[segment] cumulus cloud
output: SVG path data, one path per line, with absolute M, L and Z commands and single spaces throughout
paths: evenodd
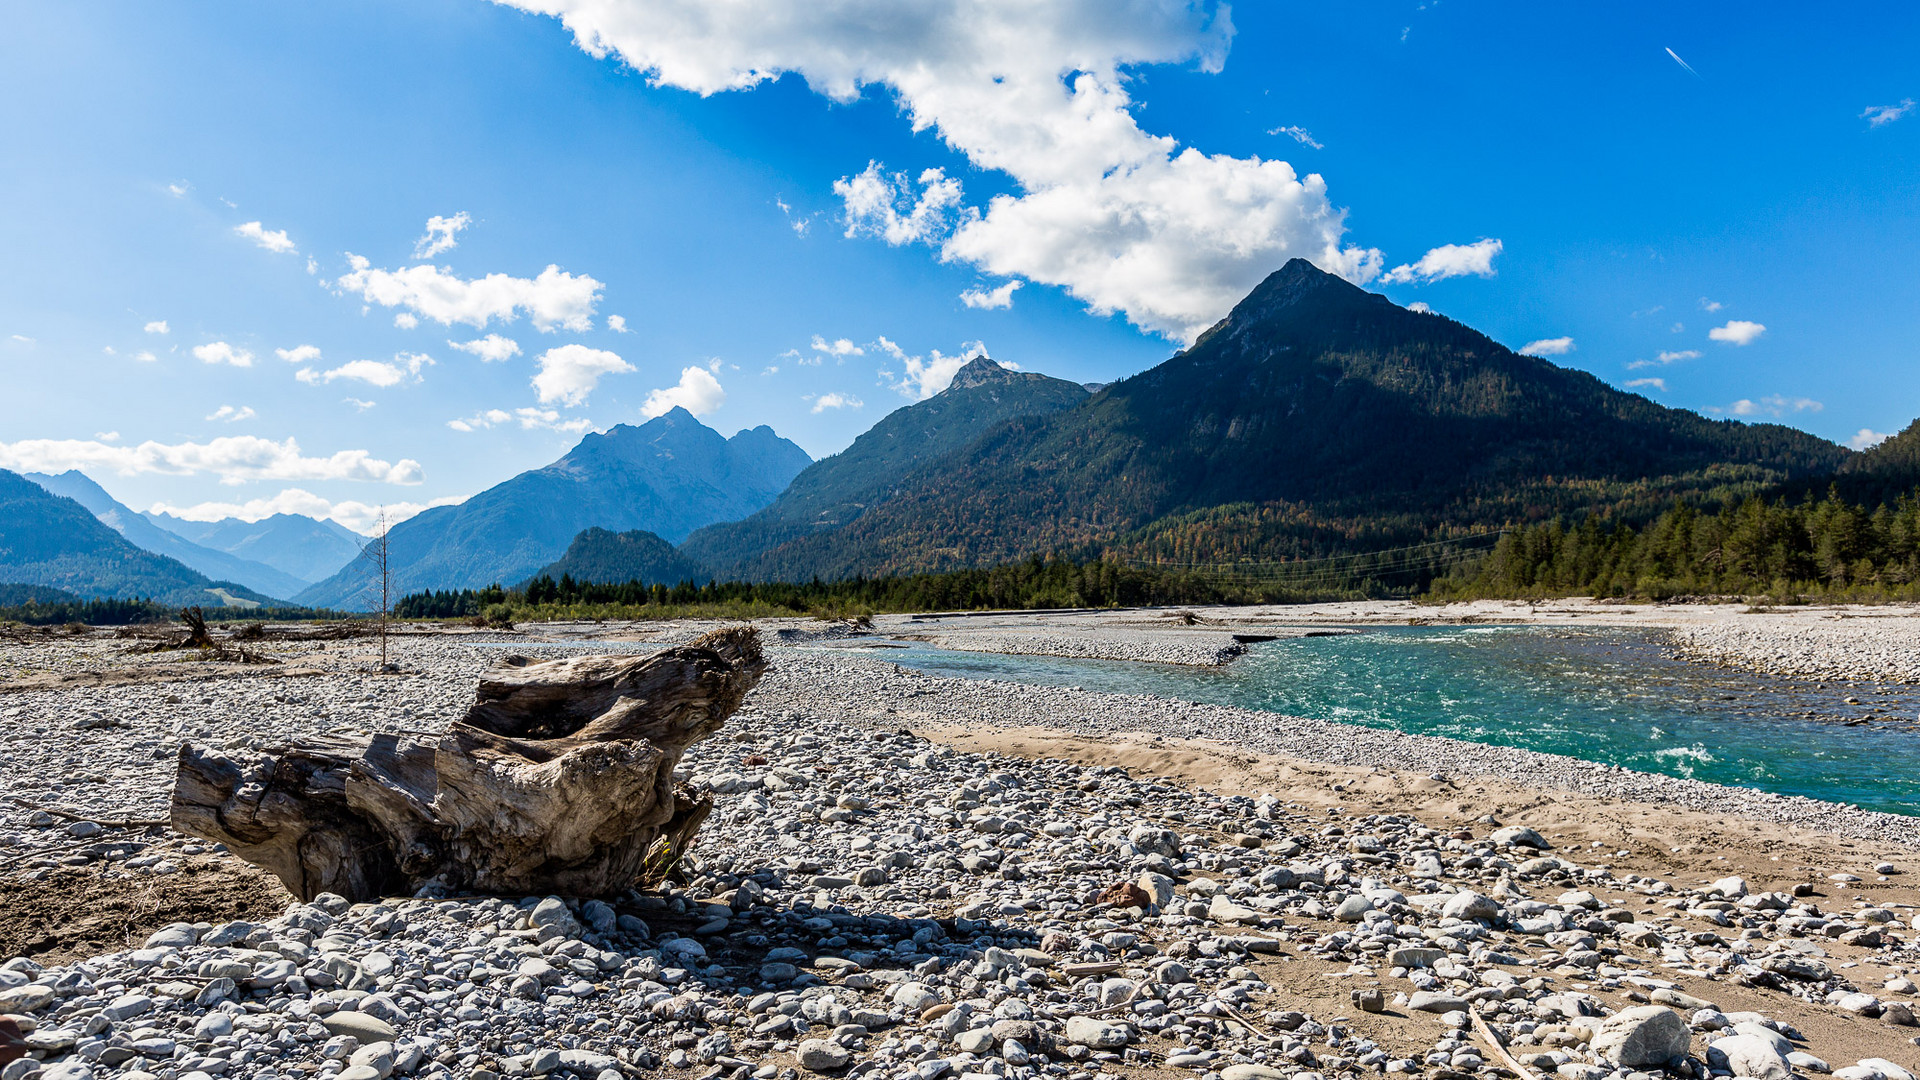
M 1569 336 L 1537 340 L 1527 344 L 1517 351 L 1521 354 L 1537 357 L 1543 357 L 1564 355 L 1576 350 L 1574 340 Z
M 429 259 L 457 246 L 456 234 L 471 224 L 471 217 L 465 212 L 459 212 L 449 217 L 433 216 L 428 219 L 425 233 L 416 242 L 413 258 L 417 260 Z
M 705 367 L 689 366 L 682 370 L 679 382 L 675 386 L 651 390 L 641 408 L 641 415 L 649 419 L 662 415 L 675 407 L 682 407 L 695 416 L 703 416 L 720 407 L 725 401 L 725 392 L 714 373 Z
M 290 253 L 295 251 L 296 247 L 284 230 L 266 230 L 260 221 L 250 221 L 234 228 L 235 234 L 252 241 L 258 246 L 273 253 Z
M 1468 275 L 1484 277 L 1494 276 L 1493 259 L 1504 249 L 1500 239 L 1483 239 L 1468 245 L 1447 244 L 1430 250 L 1418 262 L 1398 266 L 1386 272 L 1383 279 L 1397 283 L 1428 283 L 1449 278 Z
M 398 329 L 409 330 L 416 329 L 420 322 L 417 317 L 411 313 L 403 311 L 396 314 L 393 319 L 394 324 Z
M 1635 370 L 1655 366 L 1664 366 L 1676 363 L 1697 359 L 1703 354 L 1698 350 L 1664 350 L 1659 352 L 1653 360 L 1636 360 L 1628 365 L 1629 370 Z
M 360 381 L 382 389 L 398 385 L 410 376 L 419 382 L 423 377 L 420 373 L 424 367 L 434 365 L 435 361 L 426 354 L 398 353 L 393 362 L 366 360 L 355 360 L 323 372 L 305 369 L 295 374 L 296 379 L 310 385 L 329 384 L 340 379 Z
M 148 350 L 142 350 L 133 354 L 133 359 L 142 362 L 155 362 L 157 358 L 156 354 Z
M 1628 381 L 1623 384 L 1628 389 L 1652 388 L 1665 393 L 1668 389 L 1665 380 L 1661 378 L 1641 378 Z
M 282 348 L 276 348 L 275 352 L 276 356 L 287 363 L 298 364 L 304 364 L 311 363 L 320 359 L 323 352 L 316 346 L 309 344 L 301 344 L 290 349 Z
M 576 434 L 593 429 L 592 422 L 583 418 L 563 420 L 559 411 L 524 407 L 513 410 L 488 409 L 469 417 L 448 421 L 446 426 L 458 432 L 470 432 L 517 422 L 522 429 L 543 429 Z
M 143 328 L 144 332 L 151 334 L 165 335 L 170 332 L 169 323 L 164 320 L 154 320 L 146 323 Z
M 1285 135 L 1304 145 L 1316 150 L 1324 148 L 1322 143 L 1318 141 L 1304 128 L 1295 125 L 1275 128 L 1268 130 L 1267 134 L 1271 136 Z
M 846 338 L 840 338 L 829 342 L 820 335 L 814 335 L 810 346 L 813 351 L 837 358 L 864 355 L 865 350 Z
M 235 347 L 224 341 L 217 341 L 193 347 L 191 351 L 195 357 L 208 364 L 226 364 L 237 367 L 250 367 L 254 359 L 253 354 L 246 350 Z
M 626 333 L 630 331 L 626 320 L 623 316 L 615 314 L 607 316 L 605 321 L 608 329 L 618 333 Z
M 830 392 L 816 397 L 802 398 L 804 400 L 812 399 L 811 413 L 819 414 L 828 409 L 836 409 L 845 408 L 858 409 L 863 407 L 864 402 L 856 397 L 835 392 Z
M 1848 441 L 1849 446 L 1858 451 L 1864 451 L 1890 438 L 1892 434 L 1876 432 L 1868 428 L 1861 428 Z
M 517 8 L 560 17 L 582 49 L 596 56 L 616 55 L 654 82 L 703 94 L 742 90 L 793 72 L 833 101 L 853 101 L 867 85 L 888 88 L 915 130 L 930 130 L 978 169 L 1004 174 L 1012 190 L 967 207 L 958 181 L 935 169 L 909 178 L 874 163 L 836 185 L 850 231 L 897 243 L 922 242 L 989 275 L 1060 286 L 1096 313 L 1122 312 L 1133 324 L 1176 340 L 1190 340 L 1286 259 L 1297 255 L 1358 281 L 1378 274 L 1379 253 L 1342 245 L 1345 213 L 1332 204 L 1321 176 L 1299 174 L 1284 161 L 1206 153 L 1140 128 L 1124 74 L 1133 65 L 1184 62 L 1219 71 L 1233 32 L 1227 7 L 1213 0 L 1069 0 L 1043 5 L 922 0 L 774 0 L 753 4 L 716 4 L 701 0 L 505 0 Z
M 1904 98 L 1896 105 L 1871 106 L 1859 116 L 1868 121 L 1870 127 L 1877 128 L 1901 119 L 1916 107 L 1913 98 Z
M 152 440 L 130 447 L 110 445 L 103 441 L 71 440 L 24 440 L 0 444 L 0 467 L 20 472 L 111 471 L 123 476 L 150 474 L 182 476 L 212 474 L 228 485 L 258 480 L 305 481 L 370 481 L 404 485 L 419 484 L 423 478 L 420 463 L 409 458 L 391 462 L 375 458 L 366 450 L 342 450 L 328 457 L 305 457 L 292 437 L 280 442 L 254 436 L 233 436 L 197 443 L 164 444 Z
M 634 368 L 615 353 L 576 344 L 569 344 L 548 350 L 537 359 L 538 371 L 531 381 L 542 404 L 559 403 L 568 406 L 583 405 L 603 375 L 631 372 Z
M 966 307 L 987 310 L 1011 308 L 1013 301 L 1013 293 L 1023 285 L 1022 281 L 1015 279 L 990 290 L 976 288 L 963 291 L 959 297 Z
M 1701 310 L 1710 313 L 1718 312 L 1725 306 L 1723 303 L 1712 300 L 1706 297 L 1701 297 L 1698 301 L 1698 305 Z
M 586 275 L 573 275 L 551 265 L 534 278 L 519 278 L 498 272 L 479 279 L 462 279 L 450 270 L 429 265 L 408 266 L 397 270 L 374 269 L 367 258 L 349 254 L 350 272 L 334 282 L 339 289 L 385 307 L 405 307 L 418 316 L 447 325 L 462 323 L 482 330 L 492 319 L 508 322 L 524 312 L 537 330 L 548 332 L 561 328 L 574 331 L 588 331 L 604 283 Z
M 502 362 L 521 353 L 521 346 L 515 341 L 497 334 L 489 334 L 484 337 L 464 342 L 448 341 L 448 345 L 454 349 L 474 355 L 484 362 Z
M 1727 407 L 1725 411 L 1737 416 L 1747 417 L 1762 415 L 1781 417 L 1789 413 L 1822 411 L 1825 407 L 1821 402 L 1804 397 L 1790 398 L 1776 394 L 1758 400 L 1742 399 Z
M 973 359 L 987 352 L 982 342 L 966 343 L 958 354 L 946 355 L 937 350 L 930 350 L 926 356 L 910 355 L 898 344 L 882 336 L 877 339 L 876 345 L 902 367 L 897 377 L 891 369 L 882 369 L 880 375 L 891 388 L 914 400 L 924 400 L 946 389 L 960 368 Z
M 332 501 L 300 488 L 288 488 L 271 497 L 237 502 L 210 501 L 184 506 L 158 502 L 149 507 L 152 513 L 164 513 L 191 521 L 214 521 L 231 518 L 252 522 L 283 513 L 332 520 L 356 532 L 367 533 L 384 512 L 386 524 L 391 526 L 432 507 L 455 504 L 465 501 L 465 496 L 445 496 L 424 503 L 394 502 L 376 505 L 358 501 Z
M 1733 320 L 1720 327 L 1709 329 L 1708 336 L 1710 340 L 1740 346 L 1746 346 L 1759 338 L 1768 329 L 1761 323 L 1743 320 Z
M 1406 305 L 1406 310 L 1419 313 L 1432 313 L 1431 307 L 1426 301 L 1415 301 Z
M 252 418 L 256 415 L 255 410 L 250 407 L 242 407 L 238 408 L 228 405 L 222 405 L 213 413 L 204 418 L 209 421 L 234 423 Z

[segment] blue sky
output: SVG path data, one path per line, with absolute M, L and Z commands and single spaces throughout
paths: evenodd
M 1787 5 L 1210 4 L 1128 0 L 1042 4 L 945 0 L 523 0 L 413 0 L 408 3 L 14 5 L 0 46 L 0 366 L 8 387 L 0 466 L 84 469 L 127 503 L 213 515 L 294 509 L 363 526 L 373 506 L 410 508 L 464 496 L 561 455 L 580 434 L 684 403 L 722 432 L 767 423 L 817 456 L 839 450 L 886 412 L 937 389 L 969 349 L 1064 378 L 1104 382 L 1157 364 L 1290 255 L 1303 255 L 1405 303 L 1418 303 L 1668 404 L 1794 425 L 1843 442 L 1897 430 L 1920 414 L 1920 245 L 1920 14 L 1910 5 L 1858 5 L 1844 15 Z

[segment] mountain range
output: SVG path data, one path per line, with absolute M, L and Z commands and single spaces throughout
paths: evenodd
M 15 584 L 45 586 L 86 598 L 149 598 L 168 605 L 233 606 L 250 607 L 275 603 L 274 599 L 231 581 L 213 580 L 176 559 L 142 549 L 103 522 L 78 501 L 54 493 L 16 473 L 0 469 L 0 580 Z
M 623 584 L 635 580 L 650 583 L 677 584 L 684 581 L 704 579 L 708 574 L 704 567 L 686 558 L 670 544 L 650 531 L 638 530 L 617 533 L 594 526 L 576 535 L 560 559 L 540 569 L 531 578 L 545 576 L 557 581 L 568 576 L 579 582 Z
M 1109 385 L 1069 408 L 1037 408 L 989 427 L 961 450 L 912 462 L 851 520 L 820 518 L 805 534 L 770 529 L 735 545 L 696 535 L 685 551 L 754 577 L 838 577 L 991 565 L 1035 553 L 1061 552 L 1175 563 L 1299 557 L 1386 547 L 1580 511 L 1650 512 L 1675 499 L 1758 489 L 1798 477 L 1830 475 L 1853 455 L 1840 446 L 1788 426 L 1712 420 L 1609 387 L 1591 375 L 1517 353 L 1444 316 L 1405 309 L 1297 259 L 1271 275 L 1194 345 L 1146 372 Z
M 681 553 L 723 579 L 763 579 L 812 576 L 816 569 L 804 559 L 788 559 L 785 553 L 815 534 L 840 529 L 857 520 L 869 507 L 885 502 L 920 468 L 963 453 L 989 431 L 1018 417 L 1047 415 L 1086 402 L 1090 392 L 1078 384 L 1038 374 L 1013 371 L 982 355 L 963 365 L 947 388 L 929 399 L 895 410 L 859 437 L 845 451 L 811 464 L 769 505 L 744 520 L 713 525 L 692 534 L 682 546 Z
M 587 435 L 572 451 L 546 467 L 522 473 L 455 506 L 432 508 L 391 528 L 387 538 L 392 597 L 426 589 L 453 589 L 519 582 L 562 556 L 577 533 L 594 526 L 614 531 L 644 529 L 674 543 L 701 526 L 745 517 L 772 501 L 811 461 L 802 449 L 763 426 L 743 430 L 727 439 L 678 407 L 641 425 L 618 425 L 605 432 Z M 376 573 L 370 559 L 362 558 L 294 598 L 311 606 L 350 607 L 367 604 L 377 591 Z
M 154 524 L 197 545 L 270 567 L 301 582 L 303 588 L 331 576 L 357 556 L 368 538 L 330 520 L 282 512 L 253 522 L 231 517 L 210 521 L 193 521 L 162 513 L 147 512 L 143 515 Z

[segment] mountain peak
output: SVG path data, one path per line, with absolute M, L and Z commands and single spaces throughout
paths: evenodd
M 948 389 L 965 389 L 993 382 L 1005 382 L 1011 380 L 1015 374 L 1012 370 L 999 364 L 983 353 L 970 361 L 957 371 Z

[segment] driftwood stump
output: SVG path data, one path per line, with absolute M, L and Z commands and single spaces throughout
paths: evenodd
M 688 848 L 711 808 L 711 796 L 673 783 L 673 773 L 687 747 L 718 730 L 760 678 L 765 666 L 756 630 L 736 626 L 645 657 L 593 656 L 538 663 L 512 656 L 481 679 L 475 704 L 435 742 L 388 734 L 301 740 L 282 752 L 238 757 L 183 744 L 171 808 L 174 829 L 225 844 L 239 857 L 269 869 L 303 900 L 328 891 L 356 901 L 421 892 L 602 896 L 657 885 Z

